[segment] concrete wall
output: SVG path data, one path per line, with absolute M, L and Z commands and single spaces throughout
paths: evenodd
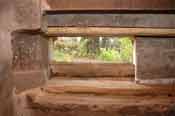
M 0 0 L 0 116 L 12 116 L 13 111 L 12 106 L 12 84 L 11 67 L 12 54 L 11 49 L 11 44 L 10 42 L 11 38 L 10 33 L 12 30 L 13 26 L 12 19 L 13 21 L 13 16 L 11 0 Z
M 20 29 L 35 29 L 40 28 L 40 23 L 41 23 L 40 19 L 41 15 L 40 8 L 41 7 L 40 4 L 40 0 L 13 0 L 14 2 L 13 6 L 14 18 L 15 30 Z
M 12 40 L 13 62 L 13 69 L 16 71 L 36 70 L 38 70 L 42 68 L 43 67 L 42 60 L 42 39 L 39 34 L 35 34 L 21 33 L 14 33 L 12 36 Z
M 14 14 L 15 26 L 15 30 L 12 35 L 13 37 L 13 43 L 14 43 L 12 47 L 13 49 L 13 66 L 14 72 L 13 70 L 14 82 L 14 86 L 18 89 L 16 90 L 21 91 L 35 87 L 37 87 L 45 83 L 46 78 L 47 80 L 48 72 L 47 73 L 48 69 L 47 70 L 48 64 L 48 43 L 46 39 L 44 39 L 43 35 L 42 37 L 38 31 L 41 25 L 41 0 L 15 0 L 15 4 L 13 6 Z
M 136 80 L 140 82 L 140 83 L 155 84 L 157 83 L 158 84 L 174 83 L 175 77 L 175 38 L 159 37 L 137 37 L 136 41 L 135 42 L 136 62 Z
M 134 68 L 135 68 L 133 64 L 129 64 L 125 63 L 126 64 L 118 63 L 84 63 L 79 63 L 73 62 L 75 63 L 70 63 L 66 62 L 58 63 L 53 62 L 50 67 L 51 67 L 53 75 L 60 77 L 62 76 L 71 77 L 81 77 L 82 79 L 87 77 L 98 78 L 100 77 L 101 78 L 105 77 L 110 78 L 110 77 L 117 78 L 129 78 L 134 79 Z
M 21 91 L 32 88 L 37 87 L 44 84 L 47 79 L 48 74 L 47 70 L 48 64 L 48 40 L 43 38 L 36 30 L 32 31 L 30 30 L 29 32 L 29 30 L 25 32 L 15 32 L 12 34 L 13 62 L 12 62 L 14 78 L 14 85 L 18 91 Z
M 0 0 L 0 116 L 11 116 L 13 115 L 12 102 L 12 90 L 13 86 L 12 81 L 13 78 L 11 72 L 12 55 L 11 46 L 11 32 L 12 32 L 17 29 L 24 28 L 36 28 L 40 27 L 40 23 L 39 25 L 40 19 L 39 4 L 39 0 Z

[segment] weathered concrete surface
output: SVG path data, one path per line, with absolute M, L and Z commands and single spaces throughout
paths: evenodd
M 38 31 L 41 25 L 41 6 L 40 1 L 42 0 L 14 0 L 15 4 L 13 4 L 14 18 L 14 23 L 15 27 L 13 33 L 12 32 L 12 37 L 13 47 L 12 45 L 13 53 L 13 67 L 14 71 L 13 75 L 14 81 L 14 85 L 18 91 L 21 91 L 35 87 L 37 87 L 45 83 L 46 80 L 48 75 L 48 43 L 46 39 L 44 39 L 43 35 L 42 37 Z
M 38 28 L 40 24 L 39 23 L 35 23 L 37 22 L 39 18 L 35 13 L 36 11 L 38 14 L 38 10 L 36 10 L 36 7 L 32 7 L 29 11 L 28 7 L 34 6 L 30 3 L 36 4 L 33 2 L 37 2 L 37 0 L 27 0 L 0 0 L 0 116 L 11 116 L 13 115 L 12 100 L 12 90 L 13 86 L 12 81 L 13 78 L 11 72 L 12 55 L 11 46 L 11 32 L 12 32 L 17 29 L 22 28 Z M 32 18 L 34 20 L 29 20 Z M 36 17 L 37 21 L 35 19 Z
M 38 87 L 44 85 L 46 83 L 47 79 L 46 74 L 47 76 L 46 72 L 45 72 L 42 70 L 30 70 L 28 71 L 13 71 L 13 80 L 14 88 L 15 88 L 17 92 L 21 92 L 29 89 Z
M 78 62 L 72 63 L 65 63 L 67 62 L 57 63 L 53 62 L 50 67 L 51 67 L 52 71 L 52 72 L 55 76 L 59 76 L 76 77 L 92 77 L 96 78 L 101 77 L 116 77 L 114 78 L 121 77 L 134 77 L 134 68 L 135 68 L 133 64 L 129 64 L 125 63 L 126 64 L 112 63 L 79 63 Z
M 117 96 L 103 95 L 81 94 L 63 94 L 47 93 L 40 89 L 35 89 L 28 91 L 18 95 L 16 95 L 15 103 L 17 103 L 19 107 L 16 107 L 16 115 L 19 116 L 21 115 L 26 116 L 80 116 L 131 116 L 174 116 L 175 114 L 175 106 L 174 97 L 158 96 L 142 96 L 138 97 L 134 96 Z
M 117 11 L 126 10 L 149 10 L 153 11 L 158 10 L 174 10 L 175 6 L 175 4 L 174 0 L 139 0 L 107 0 L 109 1 L 103 0 L 90 0 L 86 1 L 82 0 L 58 0 L 42 0 L 42 2 L 46 2 L 51 8 L 53 10 L 119 10 Z
M 56 78 L 48 81 L 46 85 L 41 88 L 43 88 L 42 90 L 49 93 L 60 94 L 84 94 L 103 95 L 113 95 L 118 97 L 119 96 L 175 96 L 175 86 L 171 85 L 143 85 L 137 84 L 132 81 L 122 81 L 107 79 L 98 79 L 94 78 L 88 79 L 80 79 L 60 78 Z
M 11 0 L 0 0 L 0 116 L 12 116 L 13 112 L 12 105 L 12 84 L 11 67 L 12 56 L 11 45 L 10 41 L 11 39 L 10 32 L 12 31 L 13 25 L 12 21 L 13 19 L 12 4 Z
M 48 11 L 44 17 L 46 21 L 46 25 L 50 27 L 54 26 L 63 27 L 127 27 L 141 27 L 162 28 L 175 28 L 175 15 L 173 14 L 152 14 L 147 14 L 145 13 L 141 14 L 137 13 L 131 13 L 133 14 L 125 13 L 122 14 L 118 13 L 86 13 L 62 13 L 58 14 L 57 12 L 49 13 Z
M 12 36 L 12 42 L 13 60 L 13 69 L 16 71 L 20 71 L 20 70 L 24 71 L 29 70 L 36 70 L 40 69 L 45 66 L 47 62 L 44 62 L 44 58 L 48 57 L 46 56 L 43 57 L 44 52 L 43 49 L 47 51 L 47 46 L 44 46 L 44 39 L 42 39 L 40 35 L 35 33 L 36 34 L 30 33 L 13 33 Z M 46 39 L 45 41 L 47 41 Z
M 169 38 L 163 37 L 159 38 L 145 37 L 138 37 L 135 42 L 136 61 L 136 79 L 139 81 L 145 81 L 146 83 L 155 83 L 174 83 L 175 77 L 175 38 Z M 151 81 L 146 81 L 144 80 L 149 80 Z
M 18 32 L 14 32 L 12 35 L 12 42 L 13 58 L 14 86 L 15 86 L 17 90 L 24 90 L 39 86 L 43 84 L 44 84 L 47 79 L 48 75 L 47 68 L 49 63 L 48 58 L 48 40 L 43 38 L 37 31 L 33 30 L 35 31 Z
M 41 24 L 40 16 L 41 18 L 40 5 L 40 0 L 13 0 L 14 2 L 13 7 L 14 15 L 14 19 L 15 23 L 14 21 L 15 27 L 16 29 L 14 30 L 21 29 L 35 29 L 40 28 L 40 22 Z

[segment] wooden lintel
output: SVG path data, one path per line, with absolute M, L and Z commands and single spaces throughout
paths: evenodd
M 117 28 L 99 27 L 48 27 L 47 31 L 45 33 L 46 35 L 51 36 L 162 36 L 175 37 L 175 29 L 157 28 Z

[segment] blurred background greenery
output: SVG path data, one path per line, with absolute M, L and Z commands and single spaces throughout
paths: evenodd
M 52 52 L 51 58 L 53 61 L 60 62 L 108 62 L 127 63 L 132 63 L 133 53 L 133 47 L 131 37 L 58 37 L 53 41 L 51 43 L 51 54 Z

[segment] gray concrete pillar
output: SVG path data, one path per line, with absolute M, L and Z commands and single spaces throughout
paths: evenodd
M 136 81 L 140 83 L 149 84 L 167 84 L 174 83 L 175 81 L 175 36 L 174 38 L 162 37 L 137 37 L 135 41 L 135 52 L 136 58 L 135 56 L 136 70 Z
M 12 41 L 13 61 L 13 67 L 14 85 L 18 91 L 22 91 L 40 86 L 44 84 L 48 78 L 48 61 L 49 63 L 48 56 L 48 44 L 49 44 L 48 40 L 43 37 L 37 30 L 20 30 L 20 32 L 14 32 L 12 35 Z
M 0 0 L 0 116 L 13 116 L 12 94 L 13 84 L 13 79 L 11 67 L 12 65 L 12 55 L 11 36 L 11 32 L 18 29 L 25 28 L 29 29 L 38 28 L 40 27 L 40 8 L 39 6 L 40 0 Z

